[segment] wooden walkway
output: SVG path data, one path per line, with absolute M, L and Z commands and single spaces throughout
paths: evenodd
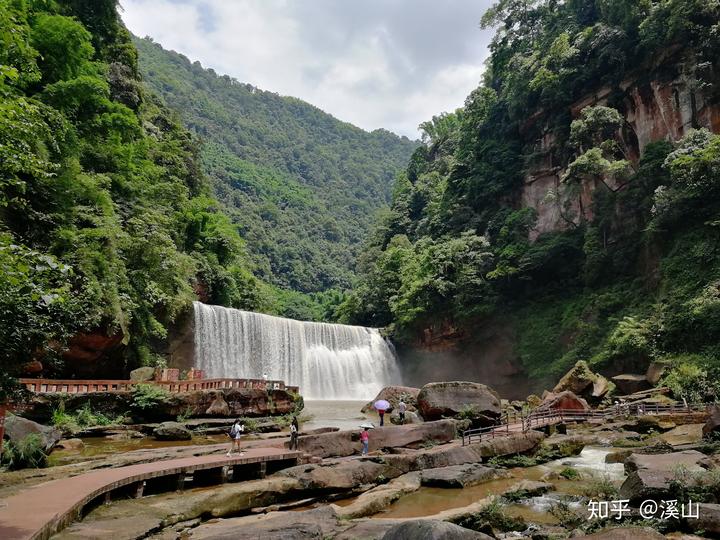
M 181 489 L 186 478 L 192 474 L 193 484 L 203 485 L 224 482 L 231 471 L 231 481 L 245 480 L 262 477 L 267 474 L 297 464 L 303 453 L 277 448 L 251 448 L 246 450 L 243 456 L 236 454 L 229 458 L 223 454 L 177 459 L 99 470 L 69 478 L 52 481 L 36 485 L 0 501 L 0 540 L 45 540 L 83 515 L 84 508 L 97 500 L 109 499 L 113 492 L 122 492 L 140 497 L 144 491 L 156 489 L 165 490 Z
M 464 445 L 490 438 L 500 437 L 533 429 L 570 422 L 603 422 L 621 418 L 660 415 L 687 415 L 696 414 L 707 410 L 708 404 L 686 404 L 682 403 L 668 404 L 626 404 L 609 407 L 605 409 L 549 409 L 535 410 L 526 415 L 519 412 L 502 415 L 497 425 L 463 431 L 462 441 Z

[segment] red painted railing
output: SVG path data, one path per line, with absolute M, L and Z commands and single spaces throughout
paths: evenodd
M 95 392 L 130 392 L 136 384 L 151 384 L 160 386 L 171 392 L 183 392 L 214 389 L 237 388 L 271 390 L 285 390 L 295 393 L 299 393 L 299 387 L 286 385 L 284 381 L 259 379 L 232 379 L 228 378 L 173 381 L 160 381 L 138 382 L 126 380 L 71 380 L 35 379 L 25 378 L 20 380 L 21 384 L 28 390 L 34 393 L 58 393 L 81 394 Z

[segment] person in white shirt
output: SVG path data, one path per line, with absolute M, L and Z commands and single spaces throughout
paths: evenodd
M 402 425 L 404 424 L 406 408 L 406 405 L 402 399 L 401 399 L 398 404 L 398 413 L 401 426 Z
M 244 431 L 244 425 L 238 417 L 233 424 L 229 432 L 229 436 L 231 439 L 231 445 L 226 455 L 228 458 L 236 448 L 240 455 L 240 456 L 244 455 L 240 448 L 240 444 L 241 436 Z

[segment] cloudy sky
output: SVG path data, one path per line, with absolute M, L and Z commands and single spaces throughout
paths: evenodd
M 418 124 L 443 111 L 453 110 L 462 104 L 465 97 L 480 81 L 492 31 L 479 29 L 479 19 L 493 0 L 121 0 L 123 20 L 132 32 L 142 37 L 149 36 L 166 48 L 173 49 L 217 71 L 264 89 L 301 98 L 344 120 L 369 130 L 381 127 L 416 139 Z

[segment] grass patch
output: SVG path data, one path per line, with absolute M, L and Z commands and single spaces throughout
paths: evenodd
M 586 482 L 585 487 L 582 492 L 583 496 L 591 499 L 608 501 L 609 500 L 614 500 L 618 494 L 618 488 L 608 479 L 591 479 Z
M 560 471 L 559 475 L 564 478 L 568 480 L 574 480 L 579 479 L 581 475 L 577 469 L 570 467 L 566 467 Z
M 114 418 L 101 413 L 92 411 L 89 403 L 73 412 L 67 412 L 62 403 L 59 407 L 52 411 L 51 424 L 62 431 L 65 434 L 71 434 L 88 427 L 116 424 L 121 422 L 123 418 Z
M 47 466 L 47 454 L 45 453 L 43 439 L 37 434 L 31 434 L 18 442 L 8 441 L 4 446 L 2 456 L 2 464 L 10 470 L 16 470 L 26 468 L 42 468 Z

